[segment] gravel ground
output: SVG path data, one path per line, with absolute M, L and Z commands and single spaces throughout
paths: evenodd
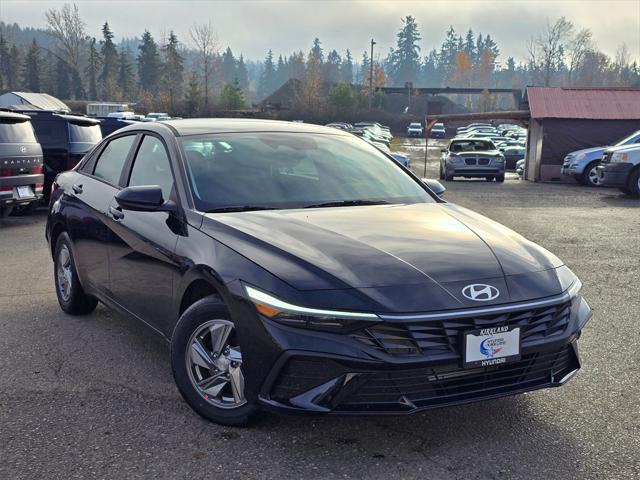
M 611 190 L 527 183 L 510 176 L 504 184 L 469 181 L 447 182 L 445 198 L 493 218 L 553 251 L 583 279 L 585 296 L 596 313 L 581 337 L 583 370 L 565 387 L 404 417 L 366 418 L 269 416 L 254 429 L 234 429 L 211 424 L 198 417 L 182 401 L 173 383 L 166 346 L 142 327 L 101 307 L 88 317 L 76 318 L 64 315 L 58 307 L 53 289 L 52 267 L 43 236 L 45 213 L 0 220 L 0 479 L 66 478 L 216 478 L 221 477 L 268 478 L 328 478 L 511 479 L 534 478 L 628 479 L 640 477 L 640 204 Z M 414 169 L 422 175 L 424 155 L 418 140 L 403 148 L 412 156 Z M 430 147 L 427 175 L 436 179 L 439 144 Z

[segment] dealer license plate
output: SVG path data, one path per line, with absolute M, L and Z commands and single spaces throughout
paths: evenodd
M 463 364 L 464 368 L 497 365 L 520 359 L 520 327 L 510 327 L 505 326 L 501 327 L 487 328 L 464 332 L 463 347 L 464 351 Z

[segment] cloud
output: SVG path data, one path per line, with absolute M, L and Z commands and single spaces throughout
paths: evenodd
M 250 59 L 262 59 L 270 47 L 276 55 L 302 49 L 307 52 L 315 36 L 320 38 L 326 51 L 336 48 L 340 53 L 350 48 L 355 58 L 359 59 L 372 37 L 377 40 L 377 53 L 384 56 L 395 43 L 395 37 L 404 16 L 411 15 L 416 17 L 422 36 L 421 46 L 423 55 L 440 45 L 449 26 L 462 33 L 471 28 L 477 33 L 490 34 L 501 48 L 503 60 L 510 55 L 524 61 L 527 55 L 526 42 L 543 29 L 547 21 L 563 15 L 580 27 L 590 28 L 600 48 L 612 56 L 621 43 L 626 43 L 633 58 L 640 58 L 640 2 L 636 0 L 493 1 L 453 0 L 414 1 L 262 0 L 211 1 L 201 0 L 109 0 L 81 0 L 76 2 L 90 32 L 98 36 L 100 24 L 107 20 L 118 38 L 138 36 L 147 28 L 156 36 L 174 30 L 183 42 L 189 43 L 189 29 L 194 22 L 212 21 L 217 32 L 221 48 L 231 47 L 236 54 L 243 53 Z M 0 17 L 4 22 L 16 22 L 23 26 L 44 26 L 44 10 L 62 6 L 66 1 L 50 0 L 32 0 L 28 2 L 13 0 L 1 0 Z

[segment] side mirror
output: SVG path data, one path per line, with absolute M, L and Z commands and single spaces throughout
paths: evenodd
M 423 178 L 422 181 L 428 188 L 434 192 L 437 196 L 442 197 L 447 189 L 437 180 L 433 179 L 429 179 Z
M 132 186 L 125 188 L 116 194 L 115 198 L 117 203 L 122 209 L 126 210 L 146 212 L 172 212 L 176 210 L 176 203 L 170 200 L 165 201 L 163 197 L 161 186 Z

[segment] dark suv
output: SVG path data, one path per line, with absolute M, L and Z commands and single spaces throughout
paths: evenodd
M 28 210 L 34 208 L 41 197 L 44 178 L 43 171 L 43 157 L 41 147 L 37 140 L 28 116 L 10 112 L 0 111 L 0 217 L 8 216 L 15 208 Z
M 58 173 L 72 169 L 89 150 L 102 139 L 102 135 L 99 120 L 86 117 L 51 111 L 21 111 L 30 117 L 38 139 L 41 145 L 44 156 L 44 185 L 43 192 L 44 198 L 48 201 L 52 183 Z

